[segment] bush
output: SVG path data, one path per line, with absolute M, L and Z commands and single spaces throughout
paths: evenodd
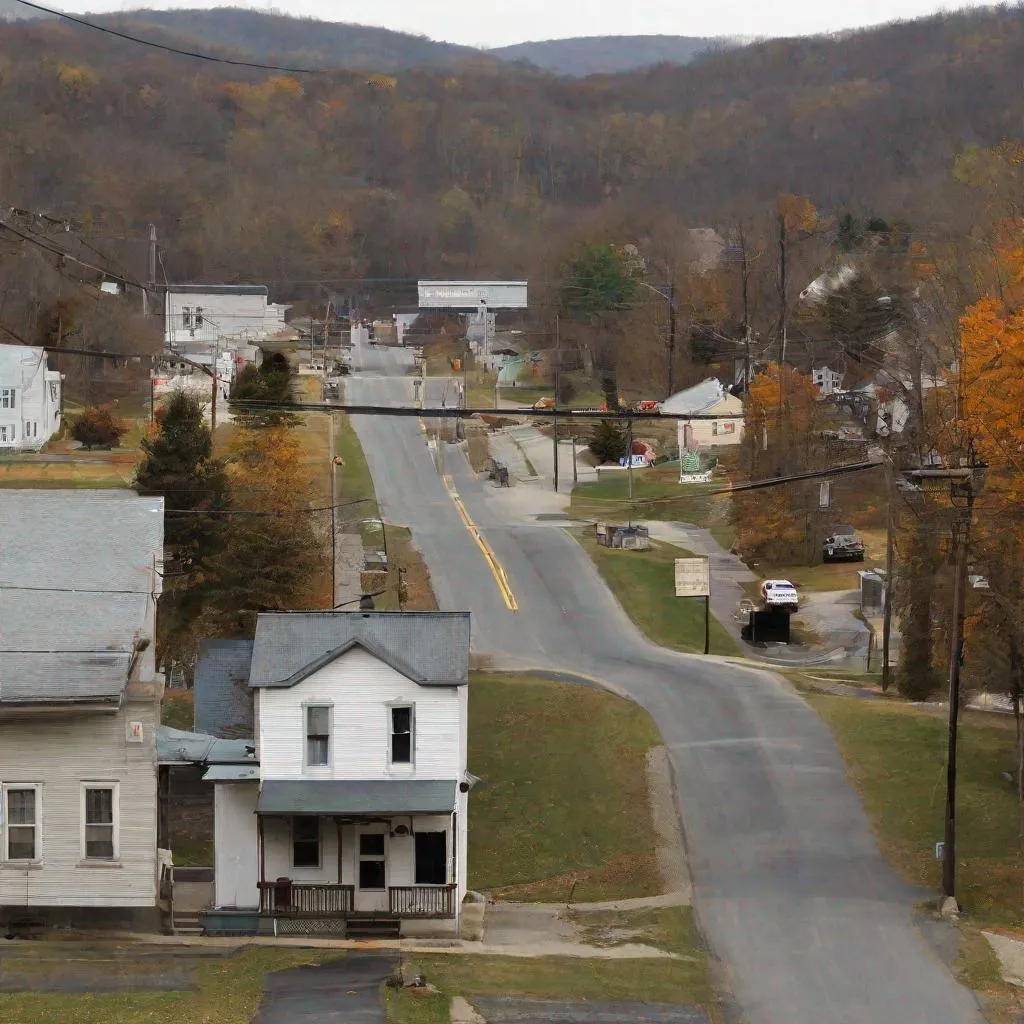
M 617 464 L 620 459 L 625 457 L 627 444 L 626 432 L 623 427 L 614 421 L 604 420 L 595 427 L 588 444 L 589 449 L 600 462 Z
M 89 449 L 96 447 L 115 447 L 128 430 L 128 425 L 108 406 L 88 407 L 74 420 L 71 431 L 73 438 Z

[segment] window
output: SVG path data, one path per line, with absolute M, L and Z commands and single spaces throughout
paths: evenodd
M 34 861 L 40 859 L 40 838 L 39 833 L 40 811 L 40 795 L 38 786 L 7 786 L 4 791 L 7 828 L 5 856 L 7 860 Z
M 719 425 L 717 421 L 712 421 L 712 434 L 716 436 L 719 432 Z
M 59 381 L 50 381 L 49 384 L 51 402 L 57 403 L 59 396 Z
M 0 442 L 13 441 L 14 439 L 13 432 L 14 428 L 10 427 L 10 437 L 8 433 L 8 426 L 0 424 Z
M 722 424 L 722 433 L 727 434 L 735 433 L 735 427 L 736 425 L 734 421 L 727 421 Z
M 292 841 L 293 851 L 292 862 L 294 867 L 320 867 L 320 822 L 318 817 L 297 817 L 292 818 Z
M 84 859 L 113 859 L 117 856 L 116 829 L 116 786 L 110 785 L 83 785 L 83 805 Z
M 361 833 L 359 839 L 359 888 L 364 889 L 374 889 L 383 890 L 386 886 L 385 838 L 382 833 Z
M 447 880 L 447 833 L 442 832 L 416 832 L 415 837 L 415 884 L 445 884 Z
M 196 327 L 201 327 L 203 324 L 203 307 L 197 306 L 195 310 L 194 322 Z
M 392 706 L 390 710 L 391 718 L 391 740 L 390 747 L 392 764 L 411 764 L 413 760 L 413 706 Z
M 38 436 L 38 429 L 36 421 L 24 421 L 23 426 L 23 438 L 28 439 Z
M 16 406 L 16 390 L 13 388 L 4 388 L 0 390 L 0 409 L 14 409 Z
M 182 328 L 189 329 L 192 325 L 192 311 L 191 307 L 185 306 L 182 310 Z
M 307 706 L 306 711 L 306 766 L 325 766 L 329 764 L 330 746 L 330 721 L 332 708 L 328 706 Z

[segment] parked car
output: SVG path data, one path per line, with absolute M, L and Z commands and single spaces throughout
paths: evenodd
M 799 607 L 799 600 L 796 588 L 790 581 L 782 579 L 763 580 L 760 588 L 761 598 L 766 609 L 772 609 L 796 612 Z
M 833 531 L 824 541 L 822 551 L 823 561 L 827 563 L 842 561 L 850 561 L 863 562 L 865 555 L 865 548 L 863 543 L 852 527 L 847 525 L 840 525 L 835 527 Z

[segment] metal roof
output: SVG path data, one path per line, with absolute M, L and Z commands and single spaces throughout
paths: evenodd
M 159 593 L 160 581 L 153 570 L 163 557 L 163 497 L 141 497 L 129 490 L 52 490 L 0 489 L 0 704 L 118 699 L 125 685 L 131 655 L 146 623 L 150 600 Z
M 175 729 L 167 726 L 158 726 L 156 732 L 157 755 L 159 763 L 230 764 L 258 764 L 254 756 L 255 744 L 253 739 L 223 739 L 204 734 Z
M 716 378 L 708 378 L 698 384 L 674 394 L 665 400 L 660 408 L 663 413 L 676 414 L 692 414 L 702 412 L 708 409 L 724 399 L 727 393 L 722 383 Z
M 444 814 L 455 811 L 457 780 L 393 780 L 363 781 L 317 780 L 263 781 L 256 809 L 261 814 L 321 814 L 344 815 Z
M 249 671 L 254 641 L 247 639 L 207 639 L 200 643 L 194 681 L 194 725 L 197 732 L 228 738 L 251 737 L 254 733 L 253 697 L 248 684 Z
M 468 682 L 470 612 L 397 612 L 326 611 L 290 613 L 263 613 L 258 616 L 250 673 L 250 686 L 291 686 L 356 646 L 362 647 L 420 685 L 458 686 Z
M 228 782 L 259 781 L 259 764 L 214 764 L 207 769 L 202 777 L 202 781 L 221 782 Z
M 235 285 L 213 284 L 178 284 L 167 286 L 166 291 L 172 294 L 180 294 L 184 293 L 199 294 L 224 295 L 268 295 L 268 288 L 264 285 Z

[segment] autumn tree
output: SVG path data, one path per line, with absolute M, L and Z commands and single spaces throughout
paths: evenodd
M 292 430 L 280 425 L 259 429 L 239 429 L 233 438 L 227 464 L 232 506 L 236 513 L 225 531 L 221 548 L 206 560 L 210 576 L 210 601 L 221 627 L 231 632 L 246 628 L 259 611 L 294 608 L 310 604 L 308 589 L 325 556 L 324 546 L 303 499 L 310 483 L 301 465 L 302 446 Z
M 72 437 L 78 441 L 87 449 L 98 447 L 113 447 L 119 444 L 120 440 L 128 431 L 128 426 L 114 411 L 110 406 L 89 407 L 73 419 L 71 429 Z

